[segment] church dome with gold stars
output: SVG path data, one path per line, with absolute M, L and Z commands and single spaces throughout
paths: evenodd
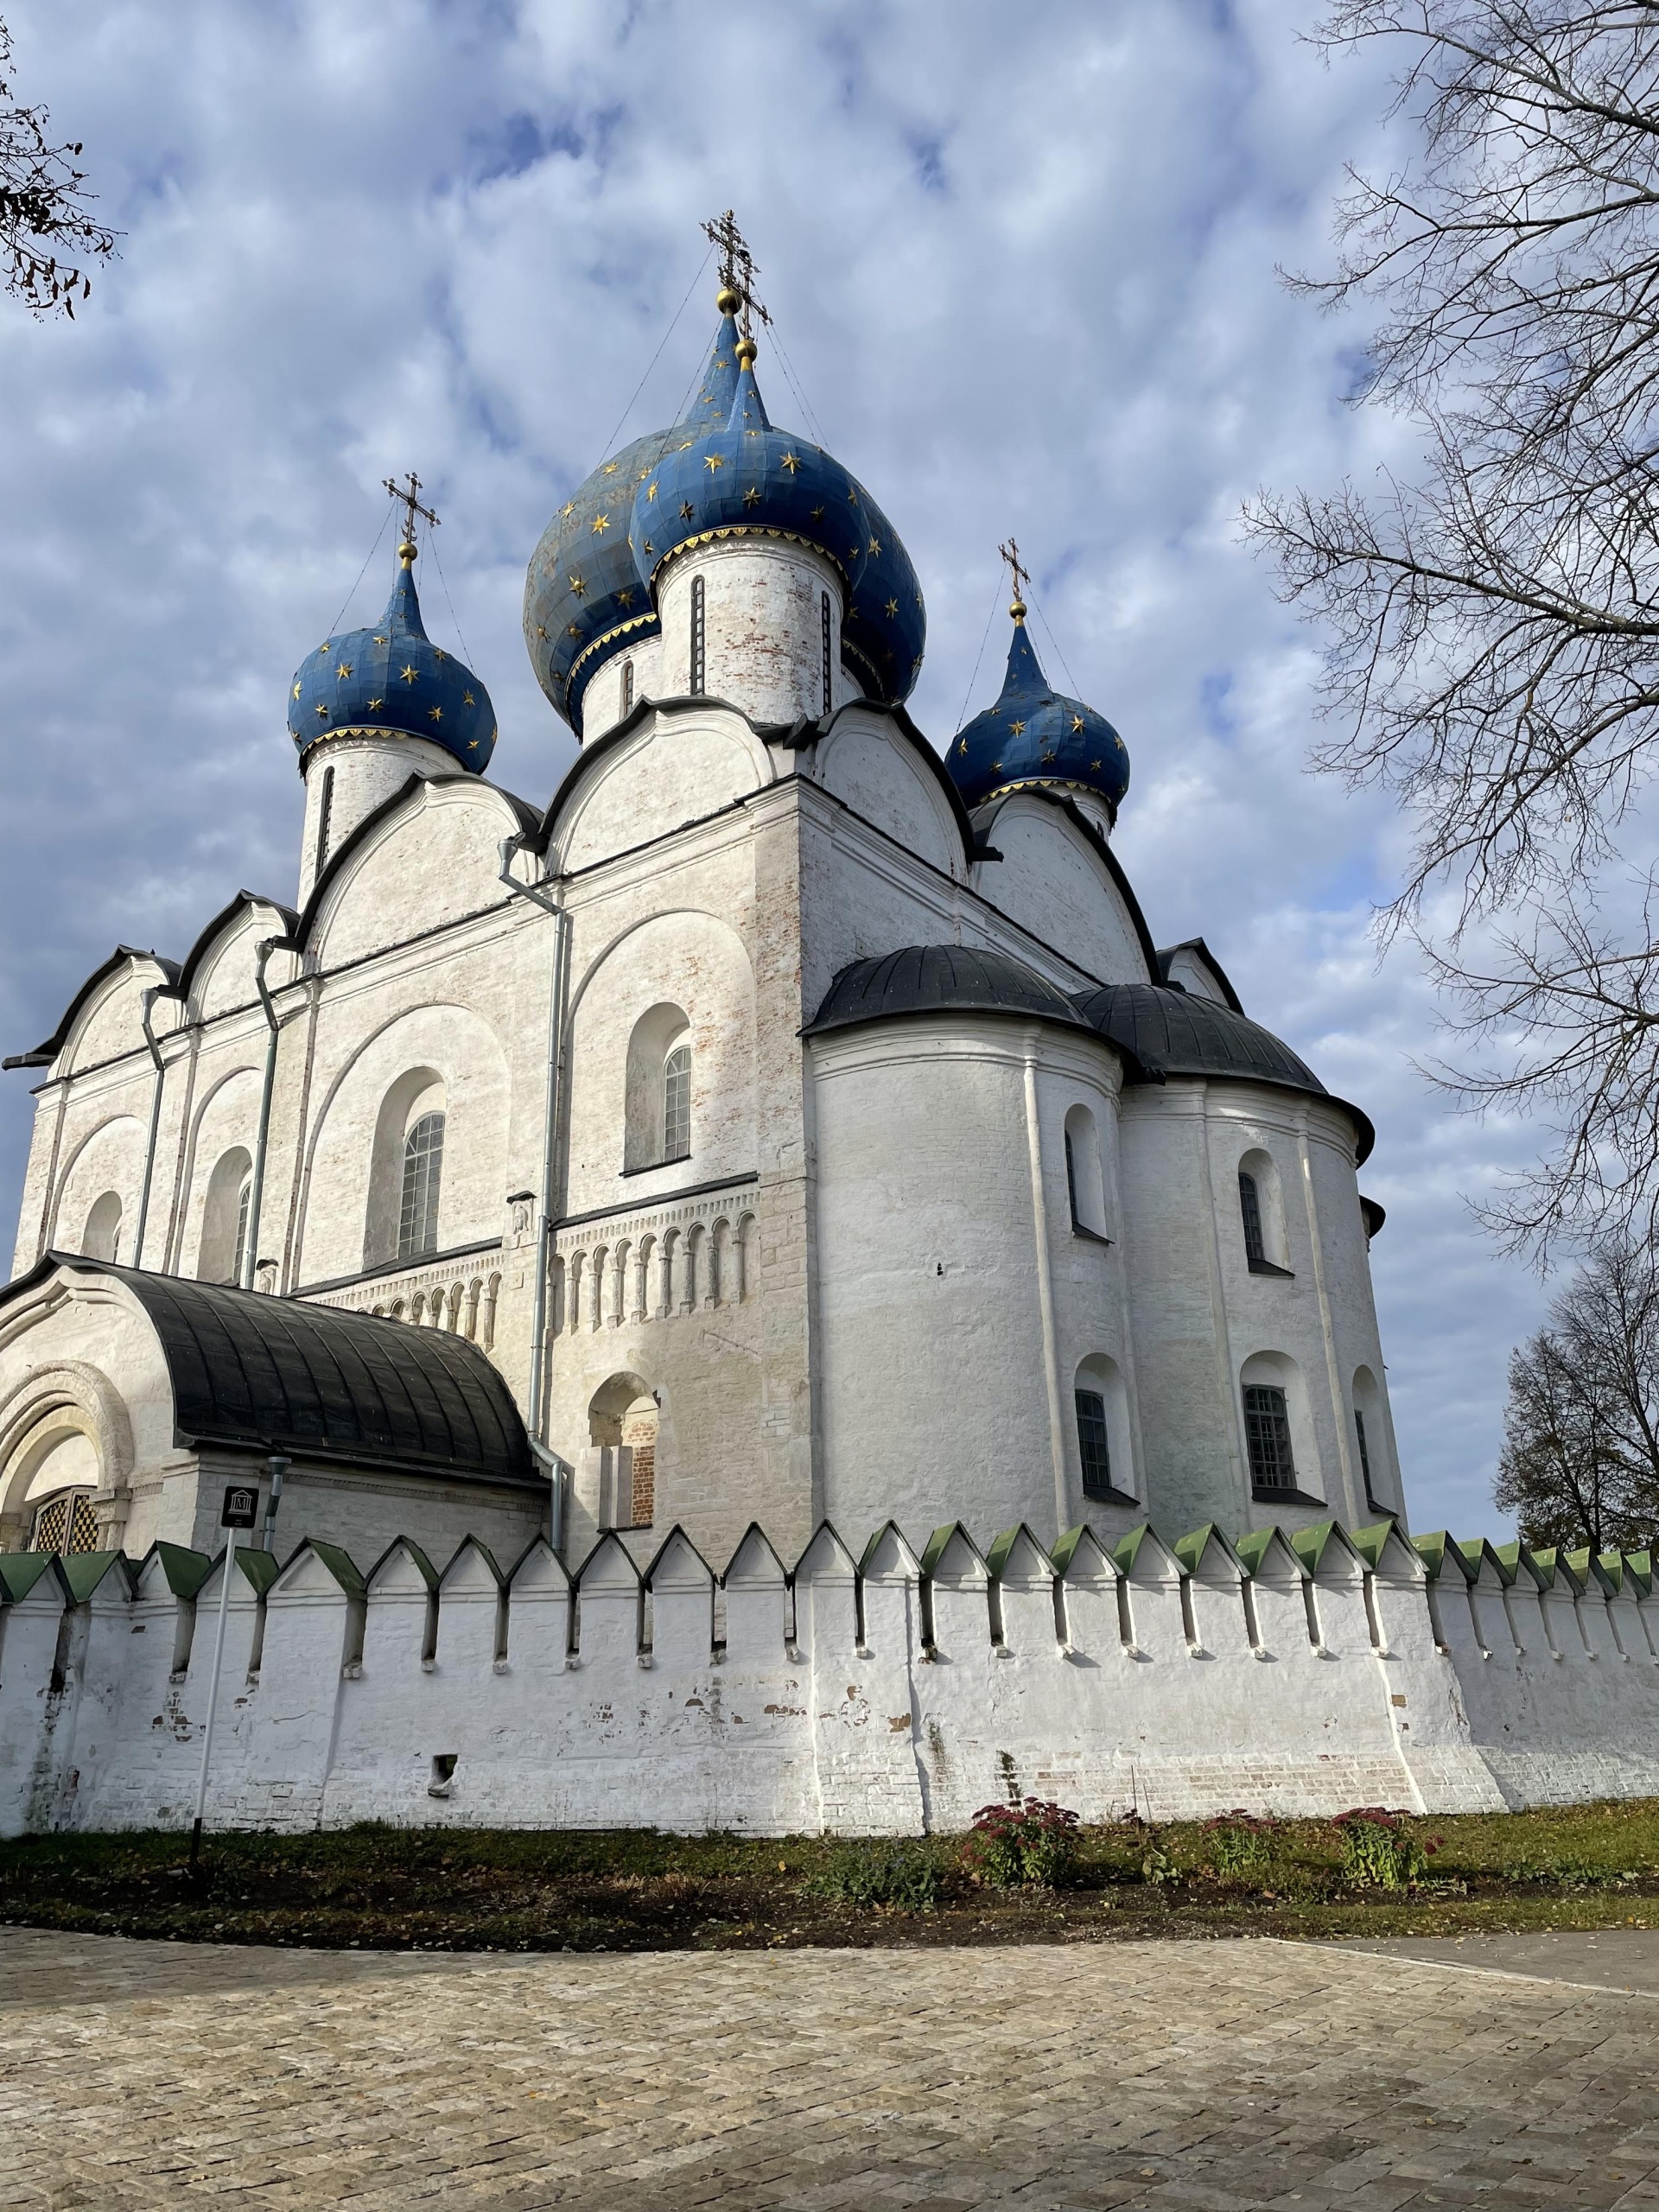
M 412 572 L 416 548 L 407 539 L 399 548 L 398 575 L 385 612 L 374 628 L 353 630 L 327 641 L 303 661 L 290 686 L 288 725 L 302 755 L 321 737 L 349 732 L 420 736 L 448 750 L 467 769 L 481 772 L 491 758 L 497 735 L 494 711 L 486 687 L 460 659 L 429 641 L 424 630 Z
M 1014 624 L 1002 690 L 995 704 L 970 720 L 950 742 L 948 766 L 965 804 L 970 810 L 1020 785 L 1084 790 L 1103 798 L 1113 819 L 1129 783 L 1129 760 L 1123 741 L 1111 724 L 1086 703 L 1054 691 L 1043 673 L 1025 623 L 1026 606 L 1017 598 L 1011 609 Z
M 753 378 L 754 343 L 740 334 L 725 291 L 721 295 L 722 321 L 692 409 L 679 425 L 632 442 L 590 474 L 547 528 L 529 565 L 524 606 L 525 640 L 539 683 L 556 709 L 580 734 L 582 692 L 611 656 L 659 633 L 654 582 L 669 556 L 695 542 L 771 535 L 810 545 L 827 556 L 844 580 L 841 653 L 865 696 L 893 705 L 908 696 L 919 671 L 925 637 L 925 606 L 912 562 L 887 518 L 859 481 L 817 445 L 773 429 Z

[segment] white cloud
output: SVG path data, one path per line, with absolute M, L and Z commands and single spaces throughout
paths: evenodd
M 10 1050 L 33 1042 L 117 938 L 180 951 L 238 884 L 289 893 L 301 795 L 282 718 L 289 671 L 334 621 L 382 518 L 381 476 L 415 465 L 446 516 L 437 546 L 461 628 L 501 714 L 499 780 L 543 798 L 573 752 L 531 680 L 518 631 L 524 562 L 556 500 L 595 463 L 702 257 L 697 219 L 732 203 L 753 238 L 783 341 L 829 443 L 871 486 L 906 540 L 927 593 L 931 643 L 914 711 L 943 744 L 993 617 L 972 705 L 994 695 L 1006 640 L 995 543 L 1014 530 L 1034 563 L 1037 598 L 1078 687 L 1123 730 L 1135 766 L 1120 843 L 1160 940 L 1203 931 L 1256 1011 L 1377 1120 L 1380 1145 L 1365 1181 L 1391 1211 L 1375 1256 L 1393 1389 L 1418 1525 L 1485 1526 L 1507 1346 L 1538 1313 L 1538 1286 L 1494 1257 L 1457 1202 L 1531 1141 L 1453 1118 L 1408 1066 L 1432 1046 L 1432 1000 L 1402 956 L 1376 969 L 1365 920 L 1401 851 L 1389 810 L 1305 773 L 1314 654 L 1236 536 L 1237 509 L 1258 486 L 1362 477 L 1402 448 L 1398 427 L 1342 406 L 1359 331 L 1289 299 L 1273 269 L 1319 261 L 1343 162 L 1386 158 L 1382 84 L 1370 63 L 1325 67 L 1297 36 L 1312 3 L 1047 0 L 1017 20 L 990 0 L 868 5 L 524 0 L 520 6 L 201 0 L 174 7 L 28 0 L 10 13 L 22 87 L 79 137 L 124 249 L 73 328 L 0 315 L 10 466 L 0 594 L 10 744 L 0 911 L 0 1030 Z M 626 420 L 634 433 L 671 418 L 711 326 L 705 277 Z M 17 1077 L 3 1095 L 4 1186 L 17 1189 L 29 1109 Z M 798 412 L 772 353 L 762 380 L 779 420 Z M 355 603 L 371 613 L 388 586 L 385 545 Z M 429 567 L 423 594 L 435 629 L 450 616 Z

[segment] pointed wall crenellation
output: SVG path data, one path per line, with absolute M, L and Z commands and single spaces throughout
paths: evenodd
M 1232 1539 L 1212 1525 L 1174 1539 L 1144 1525 L 1111 1545 L 1080 1527 L 1046 1550 L 1023 1524 L 982 1542 L 960 1522 L 941 1525 L 918 1549 L 889 1521 L 855 1550 L 826 1522 L 791 1567 L 760 1525 L 751 1525 L 719 1573 L 677 1527 L 643 1570 L 617 1536 L 602 1535 L 573 1574 L 543 1538 L 506 1562 L 469 1536 L 442 1566 L 401 1538 L 364 1570 L 339 1547 L 305 1541 L 284 1560 L 238 1552 L 217 1700 L 209 1823 L 293 1830 L 373 1819 L 397 1823 L 903 1834 L 961 1828 L 986 1802 L 1035 1792 L 1098 1818 L 1203 1815 L 1234 1808 L 1312 1816 L 1363 1802 L 1443 1812 L 1659 1792 L 1659 1603 L 1647 1558 L 1557 1554 L 1332 1523 Z M 0 1833 L 188 1824 L 211 1689 L 214 1618 L 226 1560 L 160 1544 L 143 1559 L 0 1554 Z

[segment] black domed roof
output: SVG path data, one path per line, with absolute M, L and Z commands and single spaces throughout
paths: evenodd
M 1107 986 L 1077 995 L 1074 1002 L 1084 1020 L 1100 1035 L 1121 1048 L 1141 1072 L 1137 1079 L 1158 1081 L 1166 1075 L 1206 1075 L 1262 1083 L 1331 1098 L 1325 1086 L 1293 1051 L 1268 1030 L 1223 1004 L 1166 985 L 1130 983 Z M 1373 1147 L 1375 1134 L 1368 1117 L 1346 1102 L 1332 1098 L 1354 1120 L 1362 1162 Z
M 951 1009 L 1007 1014 L 1045 1019 L 1075 1029 L 1085 1024 L 1067 997 L 1021 962 L 994 950 L 956 945 L 908 946 L 878 957 L 855 962 L 838 972 L 804 1035 L 811 1035 L 871 1020 Z

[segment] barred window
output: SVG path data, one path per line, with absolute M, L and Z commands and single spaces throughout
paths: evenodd
M 32 1552 L 54 1552 L 65 1556 L 86 1554 L 98 1549 L 98 1529 L 92 1493 L 85 1490 L 71 1490 L 42 1500 L 36 1510 L 29 1548 Z
M 408 1131 L 404 1142 L 397 1253 L 399 1260 L 425 1255 L 437 1249 L 437 1230 L 446 1116 L 439 1111 L 423 1115 Z
M 1260 1197 L 1255 1176 L 1242 1171 L 1238 1176 L 1239 1196 L 1247 1260 L 1252 1266 L 1261 1265 L 1266 1258 Z
M 690 690 L 693 696 L 702 696 L 705 690 L 705 591 L 703 576 L 698 575 L 692 580 L 690 594 Z
M 822 711 L 826 715 L 830 712 L 832 704 L 831 613 L 830 597 L 827 591 L 821 594 L 822 683 Z
M 1296 1480 L 1285 1390 L 1277 1385 L 1246 1384 L 1243 1393 L 1247 1446 L 1253 1487 L 1262 1490 L 1294 1490 Z
M 1354 1414 L 1355 1425 L 1364 1497 L 1368 1506 L 1376 1509 L 1376 1502 L 1369 1454 L 1365 1424 L 1363 1412 L 1357 1406 Z
M 232 1281 L 237 1286 L 243 1284 L 247 1255 L 251 1189 L 251 1177 L 240 1184 L 235 1232 Z
M 664 1059 L 663 1077 L 663 1159 L 664 1162 L 686 1159 L 690 1154 L 690 1052 L 688 1044 L 677 1044 Z
M 335 770 L 332 764 L 324 770 L 319 804 L 316 859 L 315 874 L 321 875 L 327 862 L 329 847 Z
M 1100 1393 L 1079 1389 L 1074 1393 L 1084 1496 L 1095 1498 L 1109 1498 L 1112 1491 L 1110 1460 L 1105 1403 Z
M 621 673 L 621 713 L 625 717 L 631 710 L 634 698 L 634 666 L 631 658 L 624 662 Z

